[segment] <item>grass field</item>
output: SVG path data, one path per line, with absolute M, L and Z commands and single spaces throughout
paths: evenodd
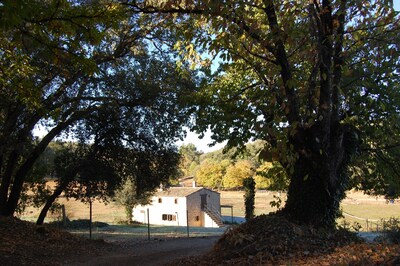
M 398 201 L 393 204 L 387 204 L 385 199 L 381 197 L 374 197 L 366 195 L 360 192 L 348 192 L 347 197 L 341 205 L 345 217 L 337 222 L 340 224 L 346 224 L 351 227 L 356 222 L 362 226 L 362 230 L 366 230 L 368 219 L 368 230 L 376 230 L 376 224 L 382 219 L 388 219 L 392 217 L 400 218 L 400 204 Z M 112 202 L 108 204 L 93 202 L 93 220 L 104 222 L 115 225 L 125 220 L 124 208 Z M 264 214 L 278 210 L 270 206 L 270 201 L 277 201 L 276 197 L 281 197 L 283 203 L 285 200 L 285 194 L 279 194 L 275 192 L 261 191 L 257 191 L 255 201 L 255 215 Z M 229 205 L 233 206 L 233 216 L 240 217 L 244 217 L 244 200 L 242 191 L 221 191 L 221 205 Z M 70 200 L 68 201 L 64 198 L 60 198 L 58 202 L 65 205 L 66 213 L 67 217 L 71 220 L 82 219 L 89 219 L 89 205 L 76 201 Z M 39 213 L 38 209 L 30 208 L 20 217 L 25 220 L 35 221 Z M 222 215 L 227 216 L 231 215 L 231 208 L 222 208 Z M 49 214 L 45 221 L 50 221 L 59 218 L 59 214 L 55 215 Z M 172 232 L 178 229 L 170 229 Z

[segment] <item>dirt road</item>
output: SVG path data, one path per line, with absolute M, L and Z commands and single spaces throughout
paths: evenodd
M 172 238 L 149 240 L 151 241 L 126 241 L 113 244 L 117 246 L 111 251 L 96 257 L 82 257 L 73 259 L 65 262 L 66 265 L 119 265 L 137 265 L 144 266 L 163 265 L 180 258 L 195 255 L 199 255 L 207 253 L 212 247 L 219 237 L 213 236 L 211 237 Z

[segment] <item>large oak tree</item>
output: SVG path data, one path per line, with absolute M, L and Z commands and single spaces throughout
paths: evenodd
M 99 147 L 104 141 L 108 145 L 120 145 L 138 152 L 146 152 L 149 147 L 167 147 L 182 135 L 181 127 L 187 119 L 187 107 L 182 100 L 194 86 L 192 75 L 182 65 L 178 73 L 171 53 L 166 54 L 162 51 L 168 47 L 167 42 L 175 37 L 164 31 L 160 24 L 153 23 L 151 16 L 130 13 L 125 6 L 106 1 L 76 1 L 60 0 L 38 1 L 20 0 L 16 1 L 1 1 L 0 8 L 0 199 L 0 215 L 11 216 L 16 210 L 24 185 L 36 161 L 51 141 L 56 137 L 62 136 L 82 140 L 88 144 L 94 141 Z M 38 125 L 48 129 L 48 134 L 34 142 L 33 131 Z M 100 125 L 104 134 L 97 134 Z
M 204 67 L 210 57 L 220 58 L 222 62 L 218 72 L 206 72 L 208 79 L 196 102 L 198 106 L 196 131 L 203 132 L 210 126 L 215 142 L 227 140 L 230 147 L 241 146 L 250 139 L 264 139 L 267 143 L 261 157 L 268 160 L 277 160 L 285 168 L 290 180 L 287 202 L 282 212 L 294 221 L 319 226 L 333 227 L 338 213 L 339 205 L 351 180 L 371 189 L 383 188 L 386 182 L 380 181 L 380 186 L 375 186 L 378 180 L 392 180 L 392 184 L 399 183 L 398 153 L 399 149 L 399 106 L 400 102 L 399 79 L 399 15 L 393 10 L 392 1 L 384 0 L 364 1 L 342 0 L 308 0 L 288 1 L 258 0 L 242 1 L 238 0 L 206 1 L 127 1 L 130 8 L 138 12 L 158 13 L 174 18 L 174 30 L 181 32 L 184 37 L 176 46 L 191 62 L 199 62 Z M 365 182 L 352 179 L 357 173 Z M 361 164 L 350 159 L 363 158 Z M 201 51 L 207 51 L 206 57 L 201 57 Z

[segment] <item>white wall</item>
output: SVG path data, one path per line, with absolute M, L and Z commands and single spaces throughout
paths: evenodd
M 142 223 L 147 223 L 147 208 L 149 211 L 149 216 L 150 224 L 160 225 L 183 226 L 187 226 L 187 218 L 188 216 L 189 226 L 219 227 L 210 217 L 202 212 L 201 207 L 201 194 L 207 194 L 207 207 L 214 211 L 220 212 L 220 194 L 208 189 L 202 189 L 184 197 L 162 197 L 162 201 L 160 204 L 157 196 L 152 197 L 151 204 L 149 205 L 139 205 L 133 209 L 133 220 Z M 175 216 L 175 220 L 170 221 L 166 220 L 163 220 L 163 214 Z M 175 203 L 175 199 L 177 199 L 177 203 Z
M 176 197 L 178 198 L 170 197 L 163 197 L 161 204 L 158 197 L 152 197 L 151 204 L 149 205 L 139 205 L 133 209 L 133 220 L 139 222 L 144 223 L 148 223 L 147 216 L 147 209 L 149 212 L 149 216 L 150 224 L 160 225 L 181 226 L 186 226 L 186 197 Z M 173 216 L 173 220 L 163 220 L 163 215 L 169 215 Z M 177 200 L 177 203 L 174 201 Z

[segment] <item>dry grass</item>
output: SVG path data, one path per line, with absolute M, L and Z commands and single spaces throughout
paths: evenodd
M 93 221 L 99 221 L 108 223 L 115 224 L 126 219 L 124 208 L 112 202 L 110 203 L 106 203 L 95 201 L 92 205 L 92 213 Z M 72 200 L 68 200 L 65 198 L 59 198 L 57 202 L 64 205 L 66 210 L 66 214 L 67 218 L 71 220 L 82 219 L 89 219 L 90 210 L 89 208 L 89 204 L 86 204 L 79 201 Z M 22 219 L 30 221 L 34 221 L 37 219 L 40 209 L 30 207 L 21 216 Z M 46 221 L 56 220 L 60 218 L 60 213 L 53 214 L 49 213 Z
M 270 202 L 277 200 L 273 197 L 281 195 L 283 202 L 285 199 L 285 194 L 283 193 L 280 194 L 276 192 L 262 191 L 257 191 L 255 199 L 255 215 L 267 214 L 275 211 L 278 209 L 275 207 L 271 207 Z M 221 205 L 229 205 L 233 206 L 233 216 L 241 217 L 245 217 L 244 196 L 243 198 L 244 192 L 242 191 L 221 191 Z M 223 208 L 222 211 L 222 215 L 231 215 L 231 210 Z
M 366 195 L 360 192 L 348 192 L 347 197 L 342 203 L 341 208 L 345 212 L 363 219 L 359 219 L 345 215 L 345 221 L 351 226 L 354 222 L 358 222 L 362 226 L 365 231 L 367 222 L 364 219 L 369 219 L 369 230 L 372 226 L 377 227 L 372 223 L 375 221 L 392 217 L 400 218 L 400 204 L 398 201 L 393 204 L 387 204 L 383 197 L 375 197 Z M 93 202 L 93 220 L 104 222 L 111 224 L 115 224 L 126 219 L 123 207 L 119 206 L 112 202 L 107 204 L 97 202 Z M 267 214 L 276 211 L 276 208 L 271 207 L 270 202 L 277 199 L 273 197 L 281 196 L 283 203 L 287 197 L 284 193 L 278 194 L 277 192 L 257 191 L 255 201 L 255 215 Z M 244 217 L 244 200 L 242 191 L 220 191 L 221 195 L 221 205 L 233 205 L 233 216 L 240 217 Z M 60 198 L 58 202 L 65 205 L 67 217 L 71 220 L 80 219 L 89 219 L 89 205 L 78 201 L 70 200 L 68 201 L 64 198 Z M 25 220 L 35 221 L 39 213 L 39 209 L 28 208 L 21 218 Z M 231 210 L 227 208 L 222 208 L 222 215 L 231 216 Z M 56 220 L 59 215 L 49 215 L 46 221 Z

